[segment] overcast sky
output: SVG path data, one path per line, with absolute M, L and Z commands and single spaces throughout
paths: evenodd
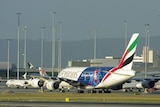
M 127 20 L 128 33 L 129 37 L 133 32 L 139 32 L 141 36 L 145 36 L 145 24 L 150 24 L 150 28 L 151 36 L 160 36 L 160 0 L 0 0 L 0 38 L 8 38 L 17 39 L 17 25 L 18 15 L 15 13 L 21 12 L 22 14 L 20 18 L 21 30 L 20 37 L 23 38 L 23 29 L 24 25 L 27 25 L 27 39 L 40 39 L 41 35 L 41 31 L 40 27 L 45 26 L 46 28 L 44 32 L 45 37 L 46 41 L 51 39 L 51 11 L 56 11 L 55 18 L 56 34 L 56 38 L 58 38 L 59 32 L 59 22 L 63 22 L 63 26 L 62 39 L 65 40 L 78 40 L 89 39 L 93 38 L 93 29 L 96 28 L 97 32 L 97 38 L 116 37 L 124 37 L 125 33 L 125 24 L 124 20 Z

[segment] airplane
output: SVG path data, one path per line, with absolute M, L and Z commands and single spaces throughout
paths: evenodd
M 120 89 L 122 88 L 122 84 L 124 83 L 135 76 L 136 71 L 132 70 L 133 58 L 134 57 L 138 41 L 139 33 L 134 33 L 131 38 L 125 51 L 118 65 L 119 66 L 113 67 L 71 67 L 63 69 L 58 75 L 58 79 L 61 81 L 64 81 L 77 88 L 80 93 L 82 92 L 83 93 L 85 88 L 86 89 L 92 93 L 96 92 L 96 89 L 100 89 L 102 90 L 98 92 L 111 92 L 107 89 L 116 89 L 114 90 Z
M 49 76 L 48 75 L 42 67 L 38 67 L 40 76 L 33 76 L 30 83 L 32 87 L 37 88 L 38 88 L 40 87 L 42 91 L 44 86 L 45 87 L 50 91 L 57 89 L 59 89 L 60 92 L 65 92 L 65 88 L 66 89 L 69 91 L 72 86 L 67 83 L 63 81 L 60 82 L 57 78 Z
M 31 84 L 29 84 L 29 80 L 20 80 L 12 79 L 14 80 L 11 79 L 9 80 L 7 80 L 6 84 L 8 87 L 12 87 L 21 88 L 19 87 L 29 88 L 27 87 Z
M 154 84 L 156 85 L 152 88 L 148 89 L 148 92 L 152 92 L 158 90 L 160 90 L 160 80 L 159 80 Z
M 29 85 L 30 87 L 30 80 L 25 80 L 27 79 L 21 80 L 14 79 L 10 79 L 6 81 L 6 85 L 9 87 L 14 87 L 18 88 L 23 87 L 24 88 L 28 88 Z M 26 72 L 23 76 L 24 78 L 26 76 Z
M 138 84 L 141 84 L 140 80 L 139 82 L 135 80 L 130 80 L 132 81 L 129 81 L 123 84 L 122 91 L 127 92 L 131 92 L 136 91 L 141 92 L 143 88 L 144 87 L 138 87 Z
M 144 93 L 150 93 L 157 90 L 160 90 L 160 77 L 159 80 L 155 81 L 157 82 L 153 81 L 152 82 L 149 86 L 148 84 L 146 88 L 146 83 L 142 83 L 145 81 L 147 81 L 142 79 L 141 81 L 132 80 L 132 81 L 128 83 L 129 82 L 124 83 L 123 86 L 122 91 L 126 92 L 130 91 L 131 92 L 138 90 L 138 92 L 144 91 Z
M 147 72 L 146 74 L 143 72 L 137 72 L 135 77 L 128 81 L 124 84 L 123 85 L 123 91 L 127 92 L 130 91 L 138 90 L 139 92 L 143 90 L 146 92 L 144 93 L 149 93 L 155 90 L 159 90 L 160 88 L 159 89 L 160 83 L 160 78 L 159 74 L 160 75 L 159 71 L 155 71 L 153 72 Z M 148 77 L 143 76 L 145 75 Z
M 29 77 L 36 77 L 34 76 L 29 76 L 28 77 L 27 72 L 23 75 L 22 75 L 24 79 L 24 80 L 10 79 L 6 81 L 6 85 L 9 87 L 15 87 L 20 88 L 21 87 L 28 88 L 28 86 L 32 86 L 34 88 L 39 88 L 39 86 L 43 85 L 41 82 L 40 83 L 38 78 L 33 78 L 35 79 Z M 30 63 L 28 63 L 28 65 L 30 69 L 34 69 L 35 67 Z M 42 74 L 41 72 L 40 74 Z M 36 83 L 37 81 L 37 85 Z

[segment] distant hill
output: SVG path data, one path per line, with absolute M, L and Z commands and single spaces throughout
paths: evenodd
M 78 41 L 62 41 L 62 65 L 64 68 L 67 64 L 68 60 L 73 60 L 92 59 L 93 57 L 93 44 L 94 44 L 93 40 L 82 40 Z M 110 56 L 121 57 L 122 54 L 124 50 L 124 38 L 100 38 L 102 39 L 97 39 L 97 58 L 103 58 L 106 56 Z M 40 56 L 41 40 L 27 40 L 27 62 L 31 62 L 36 66 L 40 66 Z M 44 67 L 51 67 L 51 45 L 51 41 L 45 41 L 44 44 Z M 8 61 L 7 60 L 7 55 L 8 49 L 7 44 L 7 40 L 4 39 L 0 39 L 0 62 Z M 10 60 L 11 62 L 16 64 L 17 62 L 17 40 L 11 40 L 10 45 L 11 45 L 10 50 Z M 159 50 L 160 48 L 160 37 L 152 37 L 150 40 L 150 48 L 156 50 L 156 49 Z M 142 47 L 144 46 L 145 42 L 145 38 L 140 38 L 139 41 L 136 54 L 141 55 L 142 51 Z M 20 66 L 23 67 L 23 49 L 24 45 L 23 44 L 23 40 L 20 40 Z M 56 40 L 56 68 L 57 66 L 57 57 L 58 59 L 57 51 L 58 49 L 57 48 L 58 44 Z

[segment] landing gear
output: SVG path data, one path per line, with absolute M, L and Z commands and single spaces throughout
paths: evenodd
M 111 91 L 107 89 L 103 89 L 101 90 L 97 91 L 100 93 L 111 93 Z
M 87 92 L 90 93 L 110 93 L 112 92 L 108 89 L 88 89 Z M 84 93 L 85 91 L 86 90 L 79 89 L 78 88 L 77 93 Z
M 84 90 L 77 90 L 77 93 L 84 93 Z
M 138 89 L 138 92 L 141 92 L 141 89 Z
M 60 89 L 59 87 L 59 92 L 70 92 L 70 88 L 64 89 L 66 88 L 62 87 Z
M 44 93 L 44 87 L 40 87 L 40 88 L 39 92 Z
M 97 91 L 95 90 L 88 90 L 88 93 L 97 93 Z
M 62 88 L 63 89 L 59 89 L 59 92 L 64 92 L 66 91 Z
M 133 92 L 133 91 L 132 87 L 131 89 L 122 89 L 123 92 Z

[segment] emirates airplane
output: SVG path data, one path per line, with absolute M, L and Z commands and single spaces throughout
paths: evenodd
M 133 77 L 134 77 L 136 72 L 133 69 L 132 71 L 133 57 L 134 57 L 138 41 L 139 33 L 134 33 L 131 38 L 125 51 L 119 63 L 116 67 L 110 68 L 112 67 L 72 67 L 63 69 L 59 74 L 58 77 L 61 81 L 64 81 L 77 88 L 78 90 L 78 92 L 84 92 L 84 88 L 85 89 L 89 90 L 89 92 L 96 92 L 96 89 L 99 89 L 99 92 L 111 92 L 107 89 L 120 89 L 122 88 L 122 84 Z

